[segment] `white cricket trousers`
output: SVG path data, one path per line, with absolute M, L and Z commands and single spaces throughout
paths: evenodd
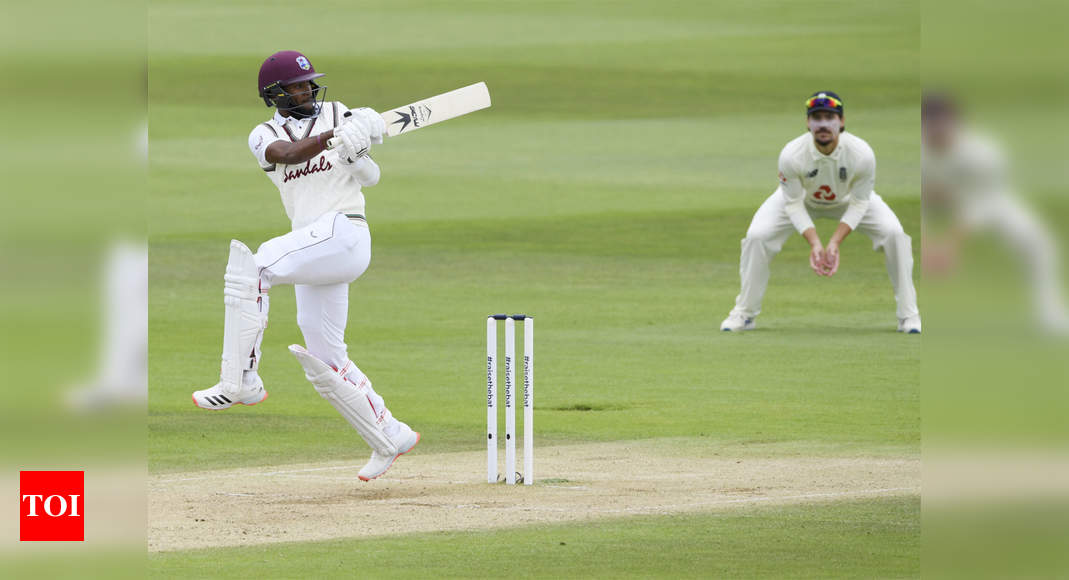
M 260 271 L 261 290 L 265 292 L 274 285 L 293 284 L 295 289 L 298 324 L 304 337 L 307 350 L 321 360 L 339 369 L 345 366 L 349 359 L 344 336 L 347 323 L 349 285 L 366 271 L 371 257 L 371 239 L 367 223 L 360 219 L 351 219 L 340 213 L 326 213 L 311 224 L 270 240 L 261 245 L 254 256 Z
M 1017 255 L 1018 261 L 1025 267 L 1036 318 L 1039 323 L 1056 330 L 1063 328 L 1069 323 L 1069 308 L 1065 302 L 1057 239 L 1036 214 L 1017 199 L 1009 196 L 980 197 L 969 201 L 969 206 L 963 210 L 967 222 L 974 228 L 989 230 L 1001 238 Z
M 758 209 L 742 242 L 740 265 L 741 289 L 732 312 L 746 318 L 753 318 L 759 314 L 770 276 L 770 262 L 781 250 L 786 240 L 796 231 L 785 210 L 786 199 L 778 188 Z M 873 192 L 868 209 L 856 229 L 872 240 L 874 251 L 884 251 L 887 271 L 891 281 L 897 306 L 896 313 L 899 320 L 918 314 L 916 294 L 912 278 L 913 262 L 911 238 L 904 231 L 896 215 L 881 197 Z M 825 210 L 806 208 L 812 218 L 840 219 L 847 207 Z

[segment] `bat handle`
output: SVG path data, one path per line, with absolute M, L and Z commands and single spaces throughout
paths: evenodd
M 328 140 L 327 143 L 327 148 L 328 150 L 336 148 L 341 143 L 339 139 L 335 137 Z M 348 118 L 352 116 L 352 111 L 346 111 L 343 115 L 344 118 Z M 388 136 L 384 132 L 383 137 Z
M 335 136 L 327 141 L 327 148 L 328 150 L 336 148 L 340 144 L 340 140 Z M 343 115 L 344 118 L 348 118 L 352 116 L 352 111 L 346 111 Z

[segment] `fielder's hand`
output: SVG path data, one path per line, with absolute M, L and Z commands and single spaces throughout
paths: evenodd
M 825 273 L 823 275 L 830 277 L 834 275 L 837 271 L 839 266 L 840 260 L 839 248 L 837 244 L 833 243 L 829 243 L 824 252 L 823 267 Z
M 341 140 L 341 146 L 336 148 L 340 159 L 346 163 L 351 163 L 368 154 L 370 147 L 370 137 L 360 123 L 346 122 L 334 130 L 335 137 Z
M 954 245 L 943 240 L 939 240 L 929 241 L 929 238 L 925 238 L 921 250 L 921 255 L 922 269 L 925 274 L 946 275 L 952 273 L 956 266 L 957 262 L 957 249 Z
M 809 257 L 810 266 L 817 275 L 824 276 L 824 250 L 822 246 L 818 245 L 813 245 L 811 248 L 810 259 Z

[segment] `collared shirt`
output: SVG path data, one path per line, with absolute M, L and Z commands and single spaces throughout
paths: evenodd
M 265 155 L 266 149 L 271 143 L 289 137 L 297 137 L 289 140 L 299 140 L 318 121 L 319 115 L 315 117 L 302 119 L 290 116 L 283 116 L 276 110 L 271 120 L 258 126 L 250 135 L 249 142 L 250 149 L 259 162 L 261 167 L 266 170 L 273 165 L 266 160 Z M 349 110 L 341 102 L 323 103 L 321 111 L 329 111 L 333 113 L 333 107 L 338 107 L 339 115 Z M 265 125 L 270 125 L 275 128 L 284 130 L 271 132 L 260 129 Z M 337 124 L 331 124 L 331 129 Z
M 249 135 L 248 143 L 250 150 L 261 168 L 278 189 L 287 215 L 294 229 L 308 225 L 326 212 L 338 212 L 348 214 L 366 214 L 365 203 L 358 172 L 343 164 L 334 150 L 326 150 L 306 162 L 290 165 L 269 163 L 265 157 L 268 146 L 276 141 L 284 140 L 293 142 L 331 130 L 338 126 L 348 108 L 340 102 L 324 102 L 320 114 L 313 118 L 300 119 L 282 116 L 277 111 L 270 120 L 256 126 Z M 360 160 L 361 166 L 375 163 L 368 156 Z
M 854 230 L 867 211 L 875 180 L 875 156 L 870 146 L 862 139 L 844 131 L 840 134 L 837 148 L 826 156 L 816 148 L 812 135 L 808 132 L 789 142 L 783 149 L 779 158 L 779 189 L 787 199 L 786 210 L 796 230 L 800 233 L 814 226 L 807 208 L 815 210 L 832 210 L 847 206 L 840 220 Z

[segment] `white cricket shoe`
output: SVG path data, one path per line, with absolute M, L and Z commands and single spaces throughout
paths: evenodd
M 739 314 L 731 313 L 722 323 L 720 327 L 721 331 L 737 332 L 747 330 L 751 330 L 755 328 L 754 318 L 746 318 Z
M 373 450 L 370 460 L 358 473 L 359 479 L 366 482 L 383 475 L 392 465 L 397 458 L 410 451 L 417 445 L 421 438 L 420 433 L 414 431 L 406 424 L 398 421 L 400 428 L 398 434 L 390 439 L 400 442 L 397 446 L 398 452 L 392 455 L 385 455 Z
M 211 388 L 193 392 L 192 398 L 195 405 L 201 408 L 212 410 L 219 410 L 226 409 L 235 404 L 240 404 L 249 406 L 254 405 L 266 399 L 268 395 L 261 378 L 257 374 L 253 374 L 254 380 L 248 383 L 243 380 L 242 390 L 236 395 L 225 394 L 219 382 Z
M 922 325 L 920 315 L 915 315 L 903 319 L 899 319 L 897 331 L 898 332 L 910 334 L 921 334 L 922 330 Z

